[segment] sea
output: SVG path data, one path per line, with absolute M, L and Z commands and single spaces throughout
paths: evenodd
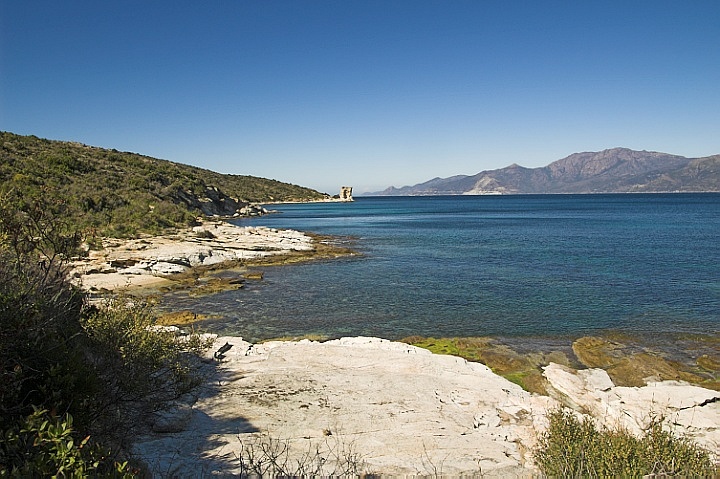
M 276 213 L 253 219 L 234 220 L 237 225 L 299 230 L 331 236 L 331 241 L 358 251 L 357 256 L 265 268 L 263 281 L 248 281 L 244 288 L 195 299 L 178 292 L 168 299 L 174 309 L 187 309 L 210 316 L 203 329 L 221 334 L 238 335 L 252 341 L 282 337 L 317 336 L 321 337 L 374 336 L 395 340 L 412 335 L 438 337 L 567 338 L 610 333 L 650 338 L 675 338 L 681 335 L 718 335 L 720 331 L 720 194 L 615 194 L 385 197 L 356 197 L 354 202 L 340 202 L 269 205 Z

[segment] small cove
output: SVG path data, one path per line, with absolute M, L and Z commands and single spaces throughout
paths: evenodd
M 412 335 L 443 337 L 466 336 L 495 336 L 519 345 L 613 331 L 641 339 L 673 338 L 691 334 L 718 334 L 720 318 L 720 194 L 542 195 L 483 197 L 359 197 L 355 202 L 273 205 L 280 213 L 237 223 L 306 231 L 334 236 L 363 254 L 359 257 L 263 268 L 264 281 L 247 283 L 244 289 L 194 299 L 177 292 L 164 300 L 175 309 L 188 309 L 215 317 L 203 323 L 203 328 L 221 334 L 240 335 L 250 340 L 311 335 L 328 337 L 351 336 L 377 336 L 394 339 Z

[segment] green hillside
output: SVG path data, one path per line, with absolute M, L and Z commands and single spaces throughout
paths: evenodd
M 53 205 L 54 213 L 71 219 L 77 227 L 93 229 L 100 235 L 130 236 L 145 232 L 154 233 L 169 228 L 191 225 L 198 215 L 231 215 L 247 203 L 320 200 L 326 196 L 314 190 L 277 181 L 248 176 L 222 174 L 199 168 L 131 153 L 89 146 L 78 143 L 48 140 L 0 131 L 0 195 L 6 201 L 17 201 L 19 206 L 27 206 L 27 202 L 36 201 Z

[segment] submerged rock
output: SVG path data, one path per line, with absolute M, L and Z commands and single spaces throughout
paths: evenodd
M 700 384 L 704 382 L 704 378 L 688 371 L 680 364 L 663 358 L 659 353 L 645 349 L 633 348 L 621 343 L 598 337 L 583 337 L 573 343 L 573 351 L 582 364 L 590 368 L 603 368 L 617 386 L 643 386 L 651 382 L 670 380 L 680 380 Z

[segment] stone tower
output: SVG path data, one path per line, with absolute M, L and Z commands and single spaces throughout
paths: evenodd
M 341 187 L 340 196 L 340 200 L 343 201 L 353 201 L 352 194 L 352 187 L 344 186 Z

